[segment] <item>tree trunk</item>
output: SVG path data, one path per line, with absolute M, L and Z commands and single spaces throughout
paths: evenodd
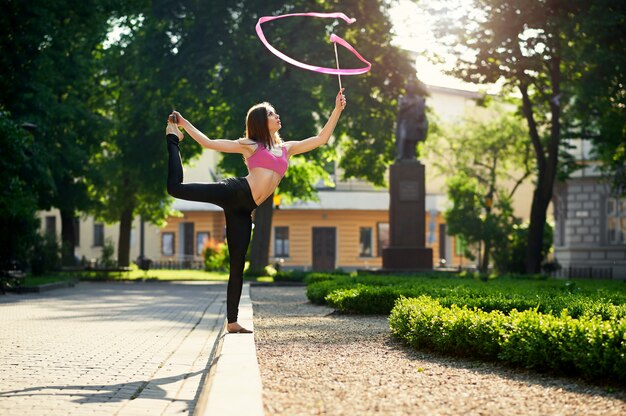
M 480 269 L 479 269 L 481 273 L 485 273 L 488 271 L 489 261 L 489 254 L 491 249 L 489 241 L 484 241 L 484 250 L 482 254 L 482 258 L 480 266 Z
M 129 263 L 130 253 L 130 240 L 132 224 L 133 214 L 133 208 L 126 208 L 121 214 L 119 230 L 118 249 L 118 267 L 128 267 L 130 262 Z
M 558 153 L 560 142 L 560 121 L 561 111 L 559 103 L 561 75 L 559 66 L 561 60 L 555 57 L 551 65 L 551 72 L 552 98 L 550 102 L 551 117 L 550 138 L 545 148 L 541 143 L 536 123 L 534 117 L 534 110 L 528 92 L 528 85 L 524 84 L 519 85 L 522 94 L 523 112 L 528 122 L 531 138 L 535 152 L 538 167 L 537 182 L 532 201 L 528 237 L 525 256 L 525 264 L 526 272 L 530 274 L 539 273 L 541 269 L 544 230 L 547 214 L 547 209 L 551 200 L 558 166 Z
M 540 186 L 541 181 L 538 181 L 537 188 L 534 193 L 531 210 L 527 244 L 525 258 L 526 272 L 530 274 L 541 272 L 542 253 L 544 229 L 547 214 L 546 213 L 550 200 L 543 195 L 544 193 Z
M 60 210 L 61 218 L 61 244 L 62 266 L 74 266 L 76 262 L 75 259 L 75 251 L 76 239 L 74 225 L 74 220 L 75 216 L 73 210 Z
M 250 253 L 250 261 L 249 274 L 255 274 L 262 272 L 269 263 L 269 250 L 273 212 L 273 199 L 270 195 L 255 211 L 255 216 L 253 237 L 251 242 Z

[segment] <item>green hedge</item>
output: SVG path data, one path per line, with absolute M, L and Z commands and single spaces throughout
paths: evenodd
M 564 311 L 558 317 L 533 310 L 519 312 L 513 309 L 508 315 L 496 310 L 489 312 L 457 306 L 445 307 L 437 300 L 427 296 L 421 296 L 414 299 L 400 298 L 391 312 L 389 319 L 392 334 L 402 339 L 413 347 L 433 349 L 450 354 L 502 361 L 511 364 L 542 371 L 549 370 L 569 375 L 579 375 L 587 378 L 626 381 L 626 318 L 615 320 L 603 320 L 598 317 L 573 318 Z
M 338 273 L 307 272 L 303 271 L 278 271 L 273 277 L 275 281 L 301 282 L 305 282 L 308 284 L 324 281 L 334 280 L 335 279 L 344 276 L 344 274 Z
M 382 278 L 342 277 L 310 284 L 307 288 L 307 295 L 313 303 L 322 304 L 326 303 L 337 310 L 347 313 L 372 314 L 389 314 L 396 300 L 401 297 L 418 297 L 424 295 L 439 299 L 443 306 L 457 305 L 480 309 L 487 312 L 497 310 L 507 313 L 515 309 L 519 311 L 530 310 L 558 315 L 565 311 L 572 317 L 596 316 L 605 320 L 626 318 L 626 296 L 618 282 L 598 282 L 592 283 L 556 280 L 540 281 L 525 281 L 505 279 L 486 282 L 455 278 L 431 278 Z M 607 286 L 603 288 L 595 287 L 603 285 Z

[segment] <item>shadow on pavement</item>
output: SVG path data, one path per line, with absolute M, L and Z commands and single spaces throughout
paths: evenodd
M 145 398 L 161 400 L 186 402 L 189 409 L 197 399 L 198 394 L 193 400 L 180 400 L 175 397 L 168 397 L 166 390 L 160 387 L 161 386 L 174 383 L 191 377 L 203 374 L 205 370 L 200 371 L 185 373 L 178 375 L 156 379 L 135 381 L 126 383 L 122 383 L 107 385 L 82 385 L 48 386 L 29 387 L 24 389 L 0 392 L 0 398 L 18 397 L 47 396 L 66 396 L 75 397 L 72 401 L 79 404 L 98 403 L 109 403 L 122 402 L 139 398 Z M 149 386 L 149 390 L 145 389 Z

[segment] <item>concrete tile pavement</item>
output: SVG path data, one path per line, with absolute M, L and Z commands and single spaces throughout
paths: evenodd
M 201 415 L 262 414 L 261 387 L 253 335 L 233 334 L 223 336 L 225 309 L 225 283 L 82 283 L 76 287 L 39 294 L 0 296 L 0 415 L 163 415 L 187 413 Z M 252 308 L 246 284 L 241 305 L 241 323 L 252 327 Z M 233 402 L 246 404 L 244 408 L 233 406 Z

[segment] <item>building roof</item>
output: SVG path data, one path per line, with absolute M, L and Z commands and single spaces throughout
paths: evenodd
M 172 208 L 176 210 L 183 211 L 216 211 L 214 212 L 222 211 L 222 208 L 218 207 L 217 205 L 206 203 L 176 199 L 175 198 Z
M 389 208 L 389 193 L 386 191 L 344 191 L 324 190 L 318 192 L 319 201 L 294 201 L 292 204 L 282 203 L 280 208 L 283 210 L 364 210 L 387 211 Z M 222 211 L 221 207 L 211 204 L 175 199 L 173 206 L 174 209 L 182 211 Z M 426 211 L 435 210 L 442 211 L 446 209 L 447 198 L 443 195 L 437 194 L 426 194 Z
M 460 89 L 434 85 L 426 85 L 427 92 L 434 92 L 463 97 L 471 99 L 479 99 L 483 98 L 486 94 L 476 91 L 464 90 Z M 488 95 L 494 95 L 492 94 L 487 94 Z

